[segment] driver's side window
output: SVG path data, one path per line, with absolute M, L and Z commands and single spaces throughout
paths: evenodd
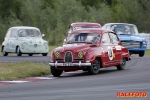
M 102 37 L 101 43 L 104 44 L 110 44 L 110 40 L 109 35 L 108 33 L 104 33 Z
M 110 37 L 112 43 L 117 44 L 119 43 L 119 41 L 116 35 L 117 34 L 111 33 L 109 33 Z

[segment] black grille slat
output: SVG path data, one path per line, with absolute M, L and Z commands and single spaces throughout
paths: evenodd
M 122 41 L 122 45 L 128 48 L 140 48 L 140 42 L 134 41 Z
M 63 60 L 63 58 L 56 58 L 57 62 L 59 60 Z
M 72 62 L 72 53 L 70 52 L 66 52 L 65 57 L 65 62 Z
M 85 60 L 83 58 L 75 58 L 73 59 L 78 61 Z

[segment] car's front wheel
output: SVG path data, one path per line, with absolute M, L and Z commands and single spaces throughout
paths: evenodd
M 56 67 L 52 66 L 49 68 L 51 68 L 51 72 L 54 77 L 58 77 L 62 74 L 63 70 L 58 70 L 54 68 Z
M 89 67 L 88 66 L 88 70 L 89 74 L 94 75 L 94 74 L 98 74 L 100 69 L 100 60 L 97 58 L 96 58 L 93 64 Z
M 7 56 L 9 54 L 5 51 L 5 47 L 4 46 L 2 50 L 3 56 Z
M 17 49 L 17 56 L 21 56 L 22 54 L 19 47 Z
M 143 57 L 145 53 L 145 51 L 139 51 L 139 57 Z
M 125 69 L 126 63 L 126 59 L 124 57 L 120 62 L 120 63 L 117 67 L 118 70 L 122 70 Z

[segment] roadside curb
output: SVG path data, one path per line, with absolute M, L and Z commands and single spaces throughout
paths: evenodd
M 56 78 L 51 75 L 48 75 L 48 76 L 34 77 L 21 78 L 21 79 L 8 80 L 0 81 L 0 87 L 2 85 L 15 84 L 23 83 L 32 82 L 43 80 L 50 80 Z

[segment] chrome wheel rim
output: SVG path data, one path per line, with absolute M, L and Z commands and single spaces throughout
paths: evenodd
M 18 55 L 20 50 L 18 46 L 17 53 Z
M 121 62 L 121 66 L 124 67 L 125 67 L 126 62 L 124 58 Z
M 99 71 L 99 61 L 97 60 L 95 60 L 93 64 L 93 71 L 95 72 Z
M 6 52 L 5 51 L 5 48 L 3 48 L 3 56 Z

